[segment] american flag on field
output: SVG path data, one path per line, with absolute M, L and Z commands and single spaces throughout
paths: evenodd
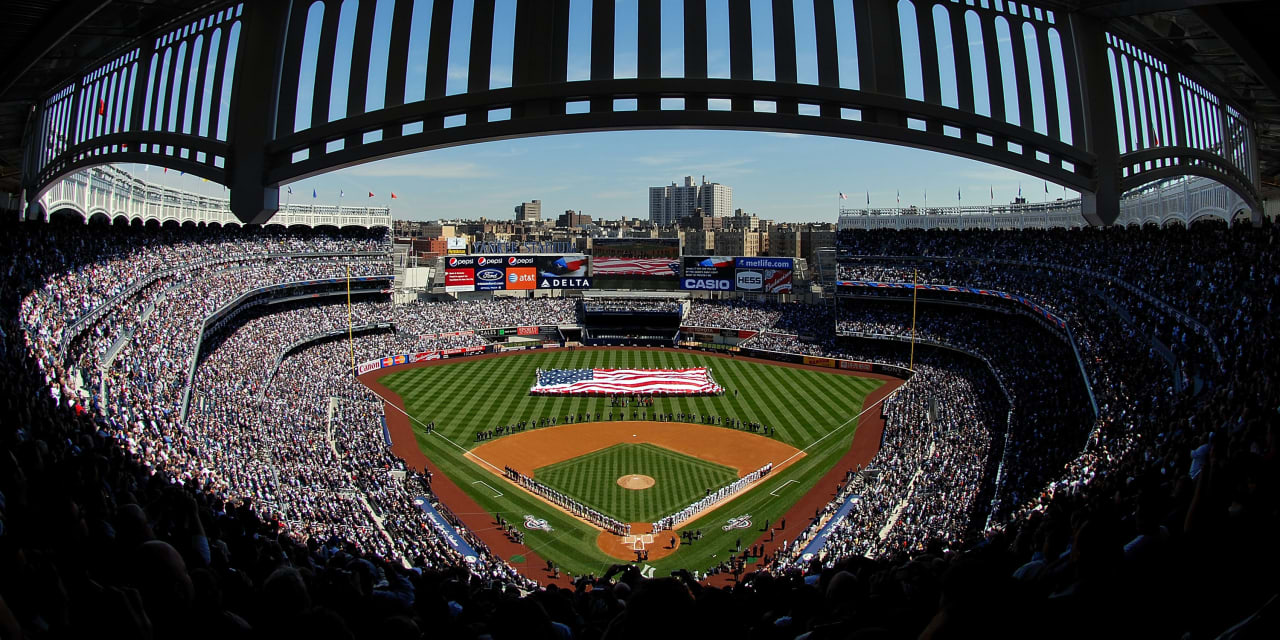
M 638 394 L 647 395 L 677 395 L 718 394 L 723 392 L 723 388 L 716 384 L 706 367 L 680 369 L 555 369 L 538 371 L 536 383 L 529 392 L 536 395 Z
M 680 268 L 679 261 L 668 258 L 646 258 L 640 259 L 605 257 L 595 257 L 593 263 L 593 271 L 595 275 L 637 275 L 660 276 L 675 276 Z

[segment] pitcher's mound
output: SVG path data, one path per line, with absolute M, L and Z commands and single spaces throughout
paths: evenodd
M 646 489 L 652 487 L 656 482 L 652 477 L 645 475 L 626 475 L 617 479 L 617 484 L 625 489 L 638 490 Z

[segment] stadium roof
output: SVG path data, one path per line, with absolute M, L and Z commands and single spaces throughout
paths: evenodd
M 1280 10 L 1274 0 L 1036 0 L 1034 4 L 1062 11 L 1077 11 L 1109 20 L 1113 28 L 1124 31 L 1183 65 L 1197 68 L 1216 80 L 1219 90 L 1233 96 L 1257 119 L 1260 166 L 1264 194 L 1280 190 L 1280 64 L 1269 39 L 1280 21 Z M 21 139 L 31 107 L 39 96 L 138 35 L 183 16 L 203 5 L 212 4 L 207 0 L 65 0 L 59 1 L 6 0 L 4 14 L 6 39 L 0 46 L 0 129 L 0 191 L 17 192 L 20 187 Z
M 1138 40 L 1181 65 L 1198 69 L 1215 80 L 1218 89 L 1236 98 L 1256 118 L 1260 169 L 1264 195 L 1280 190 L 1280 56 L 1276 55 L 1272 39 L 1280 21 L 1280 4 L 1273 0 L 1035 0 L 1036 4 L 1065 11 L 1077 11 L 1111 21 L 1113 26 L 1127 31 Z

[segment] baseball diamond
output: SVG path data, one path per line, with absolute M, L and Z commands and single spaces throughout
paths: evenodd
M 708 490 L 714 490 L 739 478 L 735 470 L 646 443 L 636 444 L 621 444 L 535 470 L 534 478 L 624 522 L 651 522 L 677 511 L 705 495 Z M 616 478 L 640 472 L 654 479 L 654 487 L 645 491 L 629 490 L 619 485 Z
M 433 363 L 368 374 L 361 379 L 388 401 L 387 418 L 392 431 L 412 429 L 419 451 L 407 451 L 405 442 L 394 445 L 408 459 L 426 457 L 430 469 L 457 487 L 470 511 L 459 517 L 475 531 L 494 531 L 497 522 L 519 523 L 528 516 L 546 520 L 552 530 L 523 529 L 523 544 L 570 574 L 601 573 L 620 558 L 615 547 L 631 547 L 593 525 L 502 477 L 508 467 L 557 489 L 583 505 L 616 515 L 624 522 L 647 522 L 678 511 L 714 490 L 771 462 L 776 470 L 739 493 L 699 513 L 673 533 L 658 535 L 648 562 L 657 571 L 712 567 L 743 539 L 755 539 L 757 531 L 723 530 L 726 520 L 751 512 L 760 521 L 777 520 L 806 495 L 819 492 L 828 500 L 831 487 L 816 485 L 830 473 L 845 474 L 832 468 L 849 450 L 870 394 L 885 384 L 884 380 L 851 372 L 778 365 L 756 360 L 674 350 L 580 349 L 533 351 Z M 539 369 L 623 368 L 670 369 L 712 366 L 724 395 L 655 399 L 652 406 L 616 406 L 610 397 L 530 396 L 527 383 Z M 618 478 L 631 472 L 654 477 L 654 487 L 631 492 L 618 486 Z M 639 468 L 623 465 L 627 451 L 647 454 L 651 461 L 668 461 L 669 471 L 655 464 Z M 703 533 L 700 541 L 671 546 L 669 538 L 685 530 Z M 564 471 L 599 467 L 589 481 Z M 608 493 L 629 494 L 636 500 L 629 507 L 608 497 Z M 487 518 L 469 513 L 475 506 L 488 513 Z

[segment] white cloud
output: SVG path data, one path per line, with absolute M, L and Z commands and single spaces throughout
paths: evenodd
M 387 178 L 402 178 L 406 177 L 428 179 L 469 179 L 493 177 L 494 173 L 489 169 L 473 162 L 397 162 L 393 161 L 367 164 L 352 168 L 349 174 L 364 177 Z

